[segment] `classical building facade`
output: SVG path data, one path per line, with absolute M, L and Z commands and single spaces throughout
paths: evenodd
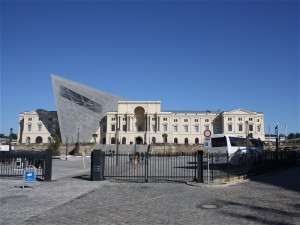
M 262 113 L 255 112 L 239 109 L 231 111 L 161 111 L 161 101 L 118 101 L 118 111 L 107 112 L 100 124 L 99 137 L 98 141 L 102 144 L 114 144 L 118 141 L 121 144 L 135 144 L 158 143 L 191 144 L 202 144 L 204 139 L 203 131 L 207 130 L 211 130 L 212 134 L 217 134 L 226 133 L 245 137 L 247 133 L 256 138 L 264 139 L 264 117 Z
M 51 139 L 51 133 L 55 133 L 59 130 L 59 126 L 58 119 L 56 111 L 49 111 L 38 109 L 38 110 L 26 112 L 19 113 L 19 122 L 18 143 L 29 144 L 35 143 L 38 144 L 50 143 Z

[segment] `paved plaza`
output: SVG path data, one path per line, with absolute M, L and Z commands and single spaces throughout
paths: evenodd
M 275 172 L 249 180 L 225 184 L 202 184 L 173 182 L 145 183 L 118 181 L 99 181 L 95 182 L 89 181 L 90 159 L 70 158 L 66 161 L 62 160 L 53 160 L 53 182 L 41 182 L 37 181 L 34 185 L 34 189 L 30 187 L 21 188 L 22 181 L 1 179 L 0 191 L 1 215 L 0 224 L 118 224 L 258 224 L 275 224 L 300 225 L 300 166 Z

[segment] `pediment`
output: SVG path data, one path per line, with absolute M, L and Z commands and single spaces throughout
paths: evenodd
M 231 115 L 249 115 L 251 114 L 252 115 L 257 113 L 253 111 L 250 111 L 242 109 L 237 109 L 235 110 L 223 112 L 228 115 L 228 114 Z

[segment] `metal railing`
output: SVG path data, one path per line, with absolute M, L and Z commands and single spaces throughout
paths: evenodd
M 167 180 L 186 181 L 192 181 L 203 180 L 199 177 L 202 173 L 197 170 L 202 166 L 197 166 L 198 156 L 197 152 L 185 153 L 149 153 L 149 152 L 138 154 L 140 153 L 123 153 L 113 154 L 102 152 L 100 149 L 96 156 L 92 154 L 92 170 L 99 172 L 102 175 L 99 177 L 92 175 L 92 181 L 96 177 L 100 180 L 107 179 L 117 179 L 136 180 L 148 182 L 149 180 L 154 181 L 161 180 L 169 181 Z M 100 161 L 93 164 L 93 160 Z M 203 153 L 199 151 L 201 155 Z
M 230 163 L 229 154 L 216 154 L 210 153 L 209 158 L 209 166 L 207 166 L 207 154 L 204 154 L 203 164 L 204 172 L 203 176 L 204 178 L 204 182 L 211 182 L 216 181 L 219 179 L 228 179 L 226 180 L 234 179 L 239 177 L 243 177 L 257 175 L 266 173 L 266 172 L 295 165 L 297 162 L 296 155 L 296 151 L 284 151 L 276 153 L 275 151 L 264 151 L 263 156 L 249 163 L 245 154 L 239 159 L 239 163 L 237 164 Z M 226 162 L 221 164 L 217 161 Z
M 36 171 L 36 179 L 48 181 L 51 180 L 52 160 L 52 150 L 47 150 L 43 152 L 37 151 L 20 151 L 0 152 L 0 178 L 11 179 L 22 179 L 23 177 L 24 168 L 31 165 L 35 167 Z

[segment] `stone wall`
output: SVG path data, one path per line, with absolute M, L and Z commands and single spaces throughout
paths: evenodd
M 190 152 L 199 150 L 203 150 L 203 145 L 197 145 L 175 144 L 154 144 L 156 145 L 151 145 L 150 151 L 153 153 L 167 153 Z M 67 149 L 68 154 L 83 155 L 90 155 L 93 150 L 97 148 L 98 144 L 92 143 L 80 143 L 78 153 L 75 149 L 75 143 L 73 144 L 68 144 Z M 17 144 L 19 145 L 14 145 L 14 149 L 17 150 L 39 150 L 43 151 L 49 148 L 49 144 L 29 144 L 31 145 L 24 144 Z M 66 150 L 66 146 L 65 144 L 61 144 L 59 148 L 55 153 L 57 155 L 61 154 L 65 156 Z

